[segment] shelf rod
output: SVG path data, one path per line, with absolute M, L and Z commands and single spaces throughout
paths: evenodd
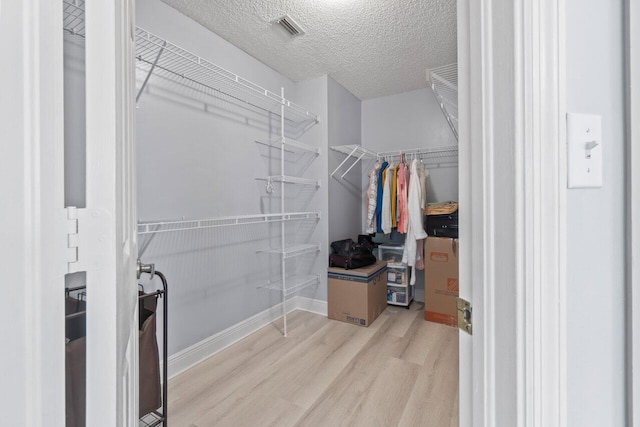
M 339 170 L 358 149 L 359 147 L 360 146 L 356 145 L 351 152 L 338 166 L 331 174 L 331 177 L 333 177 L 335 173 Z
M 163 45 L 159 51 L 147 75 L 140 88 L 136 97 L 136 106 L 137 104 L 139 99 L 144 89 L 147 84 L 149 79 L 153 72 L 166 46 L 167 42 L 165 40 L 163 44 Z
M 364 150 L 362 153 L 352 165 L 342 174 L 340 178 L 343 179 L 346 174 L 362 159 L 366 152 Z

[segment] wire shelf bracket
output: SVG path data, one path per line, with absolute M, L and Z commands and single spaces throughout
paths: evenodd
M 428 69 L 426 74 L 428 82 L 437 100 L 447 122 L 457 141 L 458 139 L 458 71 L 457 62 L 439 67 Z

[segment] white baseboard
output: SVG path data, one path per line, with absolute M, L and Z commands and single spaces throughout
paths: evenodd
M 310 312 L 321 315 L 327 316 L 328 310 L 327 301 L 320 300 L 297 296 L 291 300 L 295 300 L 293 306 L 293 310 L 297 309 Z
M 173 355 L 168 358 L 168 377 L 172 378 L 251 334 L 281 317 L 282 309 L 280 303 L 270 308 L 211 336 Z M 320 300 L 296 296 L 287 301 L 288 311 L 301 310 L 327 316 L 327 302 Z

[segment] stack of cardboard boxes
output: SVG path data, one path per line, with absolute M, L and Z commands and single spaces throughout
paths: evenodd
M 328 318 L 363 326 L 369 326 L 387 307 L 387 261 L 379 261 L 372 266 L 350 270 L 334 267 L 328 268 Z M 424 249 L 425 271 L 425 320 L 457 327 L 458 267 L 458 259 L 459 251 L 457 238 L 433 237 L 426 238 Z

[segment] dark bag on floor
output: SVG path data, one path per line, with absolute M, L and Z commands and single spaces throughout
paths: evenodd
M 425 218 L 425 230 L 429 236 L 439 237 L 458 238 L 458 208 L 457 203 L 451 202 L 445 202 L 447 203 L 429 204 L 427 210 L 427 214 Z
M 329 257 L 329 267 L 339 267 L 347 269 L 353 269 L 363 267 L 374 264 L 376 260 L 375 256 L 370 252 L 368 253 L 365 252 L 361 253 L 354 253 L 346 256 L 335 254 L 331 254 Z
M 68 296 L 65 301 L 65 314 L 70 315 L 77 314 L 77 316 L 67 317 L 65 320 L 65 332 L 66 338 L 70 341 L 65 344 L 65 383 L 66 427 L 84 427 L 86 424 L 85 418 L 86 414 L 86 383 L 85 379 L 86 363 L 86 314 L 82 312 L 86 311 L 86 302 Z
M 357 244 L 351 239 L 343 239 L 345 240 L 336 241 L 331 243 L 331 247 L 334 253 L 329 255 L 329 267 L 339 267 L 347 269 L 351 269 L 358 268 L 374 264 L 377 261 L 368 244 Z
M 141 417 L 157 409 L 162 405 L 161 396 L 160 365 L 158 347 L 156 337 L 156 319 L 157 297 L 150 297 L 139 300 L 139 416 Z

